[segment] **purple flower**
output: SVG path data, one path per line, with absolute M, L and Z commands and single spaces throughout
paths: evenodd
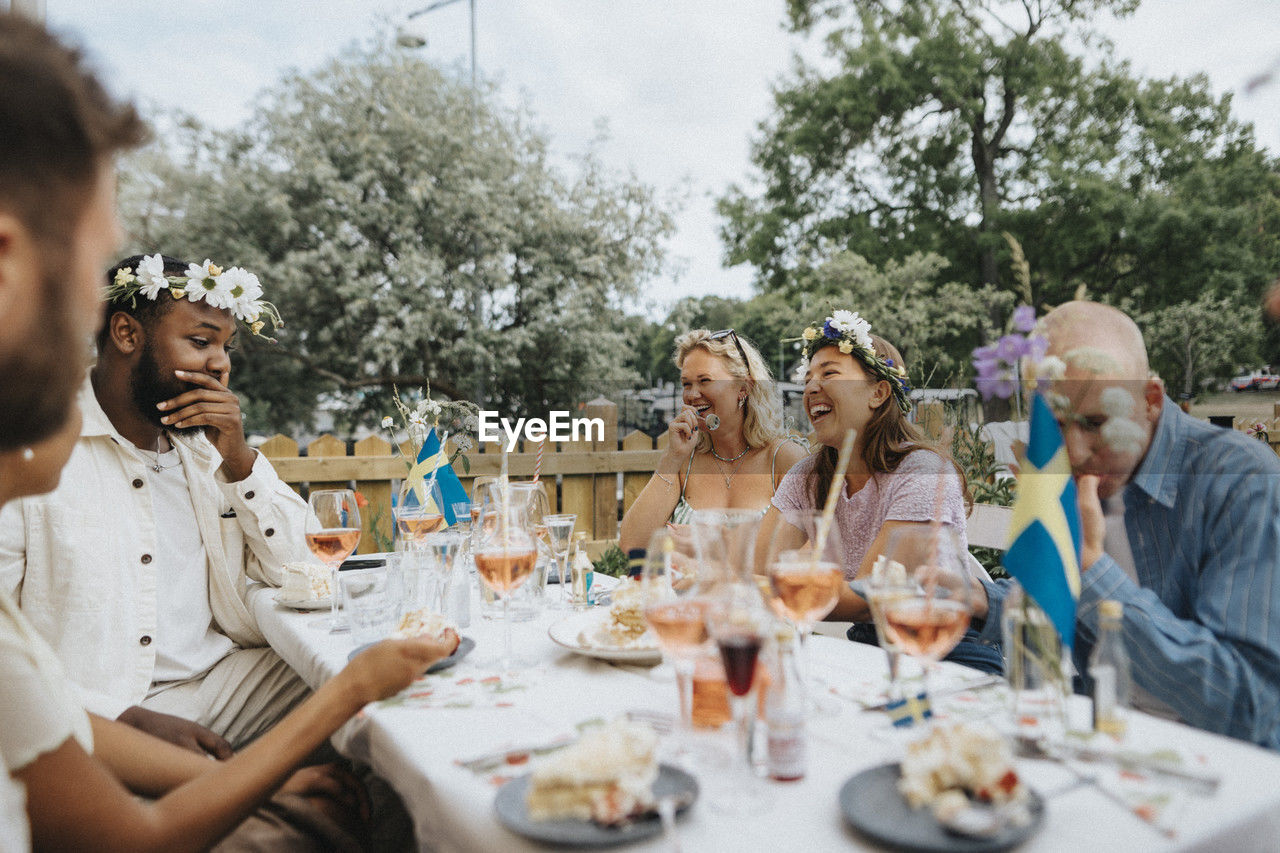
M 1022 335 L 1010 334 L 1000 338 L 995 347 L 997 358 L 1009 364 L 1013 364 L 1027 353 L 1026 339 Z
M 1012 325 L 1014 329 L 1020 332 L 1027 333 L 1031 332 L 1034 328 L 1036 322 L 1035 311 L 1033 307 L 1028 305 L 1022 305 L 1015 309 L 1012 315 Z
M 995 346 L 987 345 L 981 346 L 973 350 L 972 355 L 975 364 L 979 361 L 996 359 L 996 351 Z
M 824 337 L 831 339 L 840 339 L 840 331 L 836 329 L 830 319 L 825 322 L 822 330 Z
M 1050 342 L 1046 336 L 1034 335 L 1027 338 L 1027 346 L 1025 356 L 1031 361 L 1037 363 L 1044 359 Z

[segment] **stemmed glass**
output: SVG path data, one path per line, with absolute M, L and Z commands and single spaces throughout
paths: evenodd
M 576 521 L 576 514 L 551 514 L 543 517 L 550 549 L 557 566 L 557 577 L 561 592 L 559 602 L 556 606 L 560 609 L 566 609 L 572 606 L 585 606 L 585 589 L 579 603 L 570 587 L 568 565 L 568 557 L 574 528 Z
M 328 628 L 330 633 L 344 633 L 350 628 L 338 618 L 338 568 L 357 548 L 361 535 L 361 522 L 354 492 L 349 489 L 313 490 L 309 496 L 309 510 L 305 526 L 305 536 L 308 547 L 320 562 L 328 566 L 331 572 L 331 612 L 328 620 L 318 624 L 323 628 Z
M 885 623 L 884 609 L 886 604 L 893 601 L 913 597 L 916 593 L 916 587 L 907 577 L 902 564 L 886 559 L 883 555 L 877 560 L 870 576 L 860 582 L 861 591 L 868 604 L 879 644 L 886 651 L 889 680 L 887 696 L 890 702 L 896 702 L 902 699 L 902 690 L 899 678 L 899 666 L 901 651 L 891 638 Z
M 498 597 L 502 604 L 504 627 L 504 652 L 496 667 L 502 671 L 509 671 L 514 667 L 511 634 L 510 601 L 512 594 L 523 585 L 533 572 L 537 556 L 536 540 L 529 522 L 527 504 L 513 498 L 511 492 L 500 484 L 497 499 L 486 504 L 482 511 L 479 536 L 475 552 L 475 561 L 481 581 Z
M 655 532 L 651 538 L 639 581 L 643 595 L 645 619 L 663 650 L 664 664 L 674 669 L 679 707 L 677 732 L 677 756 L 686 761 L 692 758 L 689 741 L 692 730 L 692 682 L 696 658 L 708 637 L 706 622 L 706 603 L 696 582 L 696 561 L 688 540 L 682 544 L 673 532 L 664 528 Z
M 393 513 L 398 534 L 407 542 L 417 546 L 425 537 L 442 529 L 447 525 L 443 510 L 444 502 L 440 483 L 433 476 L 422 478 L 405 478 L 401 483 Z
M 805 686 L 806 703 L 811 710 L 827 715 L 838 713 L 840 707 L 819 691 L 809 689 L 814 680 L 806 641 L 814 623 L 828 615 L 838 602 L 840 589 L 845 582 L 843 563 L 845 554 L 837 525 L 831 523 L 822 533 L 822 512 L 809 510 L 785 511 L 778 520 L 768 545 L 765 563 L 776 607 L 798 632 L 801 646 L 799 661 L 803 669 L 801 676 Z M 817 541 L 821 534 L 823 541 L 820 548 Z
M 925 693 L 931 695 L 930 678 L 938 663 L 960 642 L 969 626 L 973 607 L 980 589 L 968 570 L 966 554 L 955 531 L 945 524 L 912 524 L 894 530 L 889 537 L 884 553 L 885 558 L 902 565 L 910 588 L 879 602 L 886 639 L 893 645 L 920 661 L 924 669 Z
M 714 806 L 728 812 L 742 814 L 760 810 L 768 805 L 770 798 L 752 771 L 751 758 L 757 702 L 755 695 L 757 664 L 761 649 L 772 630 L 772 621 L 753 576 L 755 546 L 761 519 L 758 511 L 725 509 L 695 511 L 692 524 L 701 570 L 709 572 L 705 619 L 708 632 L 720 652 L 739 736 L 737 768 L 729 778 L 727 786 L 712 800 Z

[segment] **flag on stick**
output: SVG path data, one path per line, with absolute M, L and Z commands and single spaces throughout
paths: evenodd
M 1076 607 L 1080 592 L 1079 556 L 1081 544 L 1081 527 L 1076 490 L 1061 429 L 1042 395 L 1035 394 L 1033 401 L 1026 461 L 1020 471 L 1009 536 L 1009 544 L 1002 563 L 1049 618 L 1068 647 L 1073 645 Z
M 469 501 L 468 496 L 457 475 L 448 462 L 448 457 L 441 445 L 439 437 L 434 429 L 429 429 L 425 440 L 414 465 L 409 474 L 410 479 L 428 481 L 434 471 L 445 505 L 435 509 L 444 515 L 447 524 L 451 525 L 457 522 L 452 508 L 454 503 Z M 418 500 L 427 510 L 434 501 L 430 495 L 418 494 Z

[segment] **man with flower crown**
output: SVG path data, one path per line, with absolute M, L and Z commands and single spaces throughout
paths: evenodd
M 242 269 L 184 263 L 158 255 L 123 260 L 109 272 L 104 326 L 98 335 L 98 359 L 80 390 L 83 430 L 56 492 L 10 503 L 0 515 L 0 587 L 18 599 L 22 610 L 59 655 L 89 712 L 129 723 L 185 747 L 222 758 L 262 733 L 308 694 L 304 682 L 267 645 L 243 597 L 249 580 L 280 584 L 282 563 L 307 558 L 304 542 L 306 505 L 275 473 L 268 461 L 245 443 L 239 400 L 229 388 L 230 359 L 239 320 L 255 335 L 279 321 L 256 276 Z

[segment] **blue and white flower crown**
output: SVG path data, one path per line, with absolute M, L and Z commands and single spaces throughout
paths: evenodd
M 853 356 L 877 377 L 889 382 L 894 398 L 903 413 L 911 411 L 912 405 L 909 395 L 910 389 L 906 381 L 907 371 L 903 365 L 896 364 L 892 358 L 883 357 L 875 351 L 871 335 L 871 324 L 854 311 L 836 310 L 820 324 L 807 327 L 802 333 L 803 353 L 806 362 L 811 354 L 824 347 L 834 345 L 843 353 Z
M 116 302 L 128 299 L 131 306 L 136 306 L 136 297 L 141 296 L 154 301 L 165 291 L 175 300 L 185 298 L 192 302 L 203 301 L 216 308 L 230 310 L 236 318 L 247 324 L 253 334 L 272 341 L 262 333 L 267 322 L 271 323 L 272 331 L 284 325 L 274 304 L 261 299 L 263 291 L 257 275 L 237 267 L 224 270 L 206 259 L 203 264 L 189 264 L 185 274 L 178 276 L 165 275 L 163 257 L 159 253 L 143 258 L 134 269 L 119 269 L 107 289 L 107 300 Z

